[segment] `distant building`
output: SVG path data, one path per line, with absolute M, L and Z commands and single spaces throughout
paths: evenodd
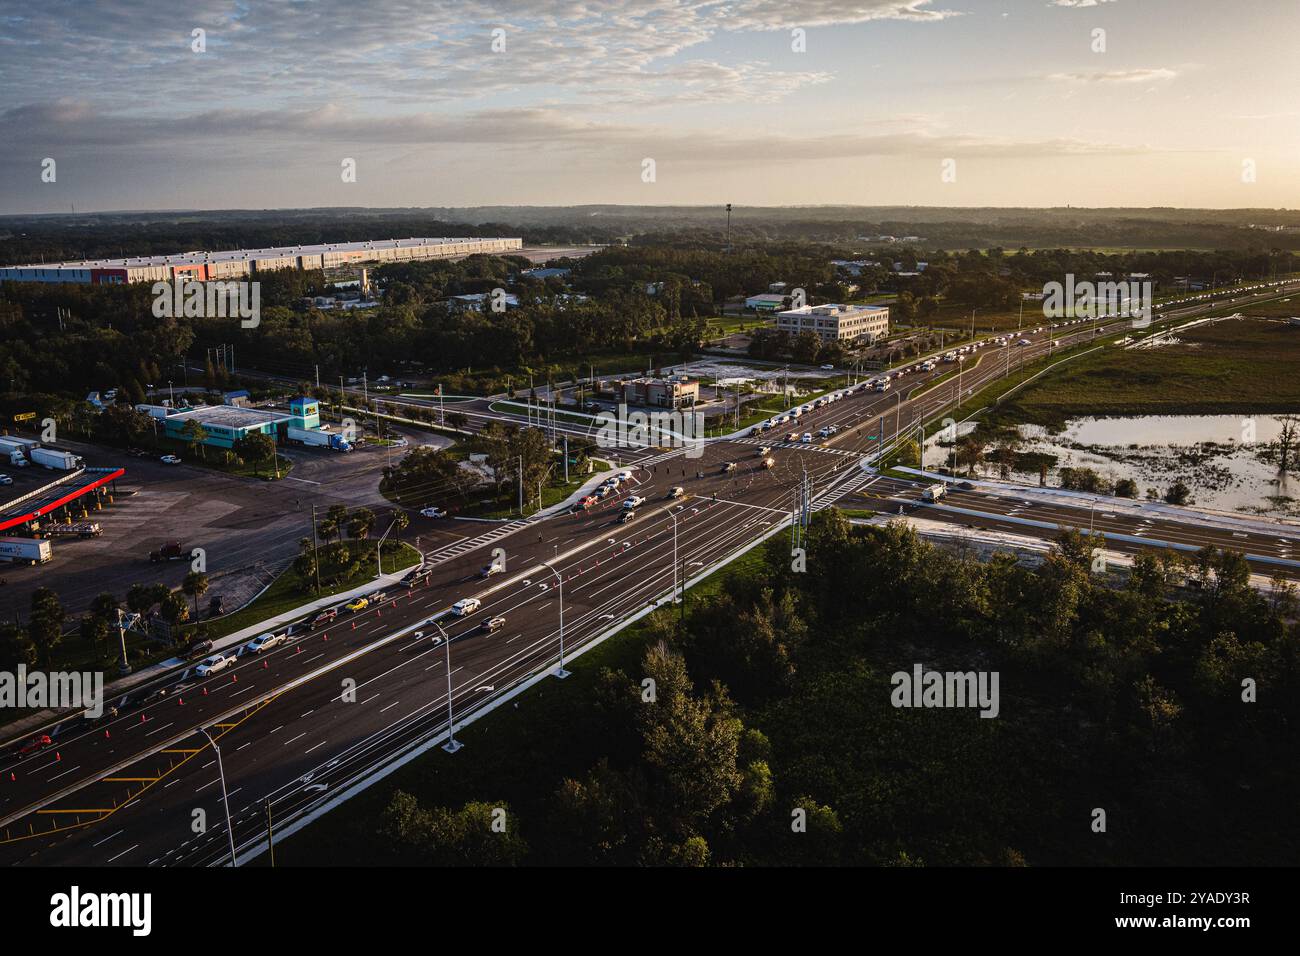
M 814 306 L 806 306 L 777 313 L 776 328 L 793 336 L 809 331 L 816 333 L 825 342 L 853 342 L 864 339 L 871 342 L 888 334 L 889 325 L 889 312 L 888 307 L 827 304 Z
M 617 400 L 628 405 L 637 405 L 675 409 L 694 406 L 699 400 L 699 382 L 683 375 L 664 378 L 641 377 L 610 382 L 609 389 Z
M 459 311 L 491 311 L 491 293 L 476 293 L 451 296 L 447 300 L 452 309 Z M 503 300 L 507 309 L 517 308 L 519 304 L 517 296 L 510 293 L 505 293 Z
M 872 267 L 876 267 L 880 265 L 879 261 L 862 259 L 864 260 L 832 260 L 830 264 L 839 271 L 844 272 L 856 277 L 861 275 L 864 269 Z
M 568 277 L 571 273 L 571 269 L 565 268 L 535 268 L 523 272 L 522 276 L 542 280 L 553 277 L 560 278 Z
M 745 309 L 761 312 L 776 312 L 790 303 L 790 296 L 772 293 L 766 293 L 745 298 Z
M 74 261 L 54 264 L 32 264 L 0 268 L 0 280 L 63 283 L 118 284 L 140 282 L 171 281 L 175 279 L 210 280 L 238 279 L 284 269 L 330 269 L 362 263 L 382 263 L 461 258 L 478 253 L 503 253 L 522 249 L 521 238 L 413 238 L 206 252 L 189 252 L 169 255 Z
M 785 281 L 777 281 L 768 285 L 768 293 L 776 293 L 784 295 L 788 285 Z
M 316 400 L 299 396 L 291 401 L 289 414 L 274 410 L 230 405 L 189 407 L 178 410 L 156 405 L 136 405 L 137 410 L 147 413 L 162 423 L 166 437 L 179 441 L 188 441 L 183 431 L 189 421 L 197 421 L 206 434 L 203 444 L 216 447 L 231 448 L 240 440 L 250 434 L 263 433 L 278 441 L 284 436 L 290 426 L 306 429 L 320 428 L 319 404 Z

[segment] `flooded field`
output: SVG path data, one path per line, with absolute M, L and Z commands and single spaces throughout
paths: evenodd
M 1212 509 L 1257 514 L 1300 516 L 1300 463 L 1295 446 L 1290 453 L 1290 476 L 1280 471 L 1280 439 L 1284 417 L 1267 415 L 1161 415 L 1120 418 L 1080 418 L 1069 421 L 1064 429 L 1054 432 L 1037 425 L 1019 425 L 1021 441 L 1016 450 L 1023 454 L 1041 454 L 1056 459 L 1048 473 L 1048 484 L 1056 484 L 1061 468 L 1091 468 L 1110 483 L 1124 478 L 1137 482 L 1139 498 L 1148 496 L 1151 488 L 1159 493 L 1178 480 L 1189 486 L 1194 503 Z

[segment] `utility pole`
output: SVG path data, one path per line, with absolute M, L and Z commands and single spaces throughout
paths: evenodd
M 442 626 L 435 618 L 431 620 L 441 636 L 445 651 L 447 688 L 448 738 L 441 748 L 452 755 L 464 746 L 454 738 L 453 702 L 452 693 L 452 673 L 450 661 L 450 640 Z
M 523 516 L 523 466 L 522 455 L 518 455 L 518 489 L 519 511 L 522 518 Z
M 312 511 L 313 552 L 313 561 L 315 569 L 316 589 L 318 594 L 320 593 L 319 560 L 316 514 L 316 505 L 312 504 Z
M 730 230 L 731 222 L 732 204 L 727 202 L 726 207 L 727 218 L 726 235 L 726 245 L 729 252 L 730 250 Z
M 273 832 L 271 802 L 270 797 L 266 797 L 265 803 L 267 834 L 270 867 L 274 868 L 275 864 L 273 837 Z
M 563 437 L 564 480 L 566 488 L 569 482 L 569 474 L 568 469 L 569 461 L 568 442 L 567 435 Z

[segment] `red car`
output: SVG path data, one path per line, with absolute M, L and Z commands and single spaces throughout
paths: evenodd
M 52 739 L 47 735 L 42 734 L 36 736 L 21 746 L 18 752 L 18 756 L 26 756 L 44 749 L 52 744 Z
M 314 629 L 319 626 L 329 623 L 335 620 L 337 616 L 337 609 L 327 609 L 319 614 L 311 621 L 310 628 Z

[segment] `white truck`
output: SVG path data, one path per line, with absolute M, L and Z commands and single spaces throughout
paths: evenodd
M 946 484 L 941 482 L 928 486 L 922 493 L 922 500 L 931 503 L 936 502 L 943 498 L 946 493 Z
M 29 455 L 33 463 L 41 465 L 48 469 L 69 471 L 74 470 L 82 466 L 84 460 L 74 453 L 41 447 L 29 449 Z
M 39 564 L 48 562 L 51 558 L 51 546 L 49 540 L 17 537 L 0 537 L 0 560 L 6 561 L 17 564 Z

